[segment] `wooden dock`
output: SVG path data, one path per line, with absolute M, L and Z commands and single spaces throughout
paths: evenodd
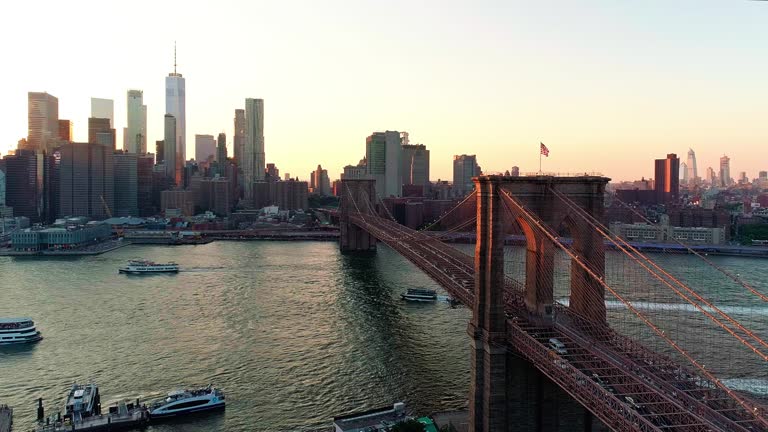
M 10 432 L 13 424 L 12 415 L 13 417 L 13 410 L 6 405 L 0 405 L 0 432 Z

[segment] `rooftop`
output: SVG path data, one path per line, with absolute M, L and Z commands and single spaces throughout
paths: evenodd
M 357 431 L 366 428 L 373 427 L 373 431 L 385 427 L 389 427 L 397 423 L 406 419 L 405 406 L 403 403 L 395 403 L 393 406 L 374 409 L 362 412 L 350 414 L 342 416 L 334 417 L 334 424 L 336 431 Z
M 17 323 L 32 321 L 32 319 L 27 317 L 19 317 L 17 318 L 0 318 L 0 324 Z

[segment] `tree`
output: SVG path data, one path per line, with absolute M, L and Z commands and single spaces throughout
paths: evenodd
M 414 419 L 410 419 L 398 423 L 392 428 L 392 432 L 425 432 L 425 428 L 423 424 Z

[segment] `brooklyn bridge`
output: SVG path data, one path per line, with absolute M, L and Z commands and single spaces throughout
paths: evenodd
M 674 268 L 665 263 L 663 254 L 647 256 L 609 230 L 603 221 L 606 177 L 596 176 L 557 177 L 544 175 L 525 177 L 481 176 L 474 179 L 475 192 L 424 230 L 412 230 L 396 222 L 377 195 L 374 180 L 343 180 L 340 213 L 340 249 L 347 254 L 375 252 L 378 242 L 388 245 L 436 281 L 448 294 L 473 311 L 467 332 L 472 354 L 469 405 L 471 431 L 768 431 L 766 405 L 752 392 L 732 387 L 734 379 L 753 380 L 764 387 L 768 376 L 768 345 L 765 318 L 754 309 L 730 307 L 733 298 L 766 307 L 767 294 L 702 255 L 696 254 L 698 265 L 692 268 Z M 474 256 L 440 240 L 444 235 L 476 229 Z M 504 240 L 513 232 L 525 238 L 524 252 L 515 258 Z M 606 254 L 611 254 L 612 266 L 606 266 Z

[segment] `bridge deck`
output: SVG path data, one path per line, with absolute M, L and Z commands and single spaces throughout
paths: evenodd
M 766 430 L 756 417 L 746 410 L 725 392 L 715 387 L 705 379 L 662 355 L 653 352 L 604 326 L 597 326 L 575 315 L 565 307 L 557 307 L 557 321 L 552 325 L 537 325 L 530 322 L 520 285 L 509 280 L 505 290 L 508 341 L 509 347 L 520 354 L 600 419 L 605 424 L 615 430 L 657 431 L 662 430 L 689 431 L 750 431 Z M 350 215 L 351 221 L 403 255 L 437 282 L 452 296 L 470 308 L 474 302 L 474 259 L 437 239 L 377 216 L 357 214 Z M 567 354 L 559 355 L 547 345 L 552 336 L 565 343 Z

